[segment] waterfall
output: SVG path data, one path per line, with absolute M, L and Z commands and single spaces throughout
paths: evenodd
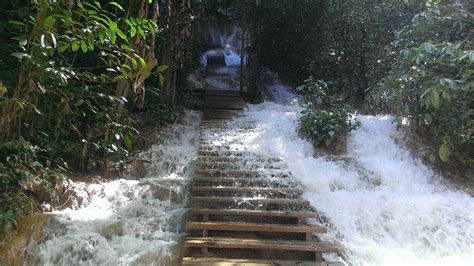
M 54 219 L 44 230 L 46 240 L 41 243 L 30 242 L 27 253 L 27 264 L 58 265 L 179 265 L 181 240 L 184 236 L 184 221 L 185 221 L 188 184 L 194 171 L 192 163 L 197 151 L 194 141 L 196 134 L 196 126 L 200 124 L 200 117 L 198 113 L 188 111 L 182 124 L 172 125 L 162 130 L 156 144 L 146 151 L 141 152 L 138 157 L 149 162 L 146 177 L 141 179 L 121 179 L 89 184 L 77 182 L 74 186 L 76 196 L 74 205 L 64 210 L 54 212 Z
M 298 135 L 298 122 L 302 108 L 297 104 L 280 104 L 272 102 L 251 106 L 245 116 L 234 121 L 229 128 L 237 128 L 241 125 L 253 123 L 254 130 L 246 132 L 237 131 L 229 133 L 234 139 L 238 139 L 249 151 L 282 158 L 294 177 L 300 180 L 305 188 L 304 197 L 331 222 L 332 231 L 323 238 L 339 243 L 353 265 L 465 265 L 474 260 L 474 199 L 465 193 L 448 187 L 441 182 L 442 178 L 429 167 L 413 157 L 407 149 L 399 145 L 396 140 L 404 133 L 398 130 L 392 122 L 393 117 L 380 115 L 376 116 L 358 115 L 363 125 L 358 130 L 351 132 L 348 141 L 348 156 L 351 160 L 337 161 L 324 157 L 314 158 L 312 145 Z

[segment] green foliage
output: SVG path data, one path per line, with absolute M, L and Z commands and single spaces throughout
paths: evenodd
M 148 119 L 147 124 L 156 126 L 160 126 L 168 123 L 172 123 L 177 120 L 177 116 L 178 117 L 182 110 L 178 109 L 173 109 L 166 105 L 162 97 L 159 88 L 149 87 L 148 90 L 148 95 L 145 101 L 145 115 Z
M 136 124 L 131 113 L 134 105 L 125 97 L 117 96 L 116 87 L 117 82 L 136 78 L 146 79 L 152 74 L 143 55 L 132 48 L 137 40 L 143 40 L 143 45 L 151 42 L 158 32 L 156 21 L 134 17 L 140 14 L 132 10 L 128 15 L 121 5 L 127 1 L 83 0 L 74 1 L 62 0 L 57 1 L 41 0 L 9 0 L 0 4 L 0 38 L 5 46 L 0 55 L 0 121 L 1 125 L 0 166 L 0 231 L 14 227 L 20 215 L 26 211 L 36 211 L 35 204 L 52 198 L 54 185 L 63 178 L 63 170 L 88 172 L 99 158 L 120 162 L 133 148 L 132 135 L 136 133 Z M 156 74 L 159 78 L 166 67 L 162 65 Z
M 331 112 L 320 110 L 316 110 L 309 107 L 302 112 L 300 132 L 311 140 L 315 147 L 327 147 L 341 134 L 345 134 L 355 129 L 360 125 L 360 121 L 354 117 L 353 113 L 347 109 L 337 109 Z
M 266 66 L 277 72 L 286 80 L 292 83 L 297 84 L 306 77 L 313 76 L 325 80 L 333 80 L 337 85 L 332 88 L 338 90 L 333 93 L 340 94 L 346 100 L 359 103 L 363 102 L 366 90 L 378 82 L 389 70 L 393 55 L 385 48 L 393 39 L 393 34 L 411 20 L 412 16 L 423 9 L 426 1 L 408 1 L 402 0 L 374 1 L 370 0 L 354 1 L 339 0 L 331 1 L 294 1 L 287 0 L 283 1 L 263 1 L 258 23 L 260 28 L 258 38 L 259 60 Z
M 304 83 L 296 88 L 296 91 L 304 96 L 305 101 L 308 105 L 302 113 L 300 120 L 301 125 L 300 132 L 311 140 L 315 147 L 328 147 L 336 138 L 353 130 L 360 126 L 360 121 L 354 116 L 355 110 L 349 106 L 345 105 L 340 96 L 336 91 L 334 82 L 329 81 L 317 80 L 311 77 L 304 81 Z
M 466 155 L 472 152 L 474 147 L 472 133 L 474 128 L 472 103 L 474 102 L 474 55 L 473 36 L 474 24 L 473 14 L 459 6 L 437 6 L 415 16 L 411 24 L 402 29 L 398 34 L 393 48 L 399 55 L 390 73 L 371 94 L 371 103 L 380 110 L 393 112 L 400 117 L 407 117 L 412 119 L 412 125 L 420 131 L 426 132 L 435 145 L 439 146 L 439 156 L 442 161 L 447 161 L 452 154 Z
M 135 133 L 134 124 L 125 106 L 130 105 L 125 97 L 117 97 L 113 85 L 118 81 L 127 79 L 137 73 L 143 73 L 144 78 L 149 76 L 145 60 L 128 46 L 129 38 L 139 34 L 144 40 L 157 29 L 153 21 L 132 17 L 123 20 L 120 16 L 124 10 L 118 2 L 86 1 L 77 1 L 74 8 L 68 8 L 69 1 L 36 1 L 32 3 L 37 15 L 26 21 L 10 21 L 10 25 L 18 28 L 16 36 L 20 49 L 12 54 L 23 66 L 24 77 L 20 76 L 18 87 L 11 89 L 0 98 L 0 106 L 4 105 L 5 115 L 12 109 L 7 107 L 14 105 L 20 106 L 21 123 L 16 123 L 16 127 L 9 130 L 21 132 L 24 137 L 46 149 L 53 156 L 60 156 L 71 161 L 72 167 L 84 171 L 94 162 L 93 157 L 109 157 L 118 161 L 126 156 L 130 147 L 129 137 Z M 79 155 L 81 160 L 75 160 Z
M 342 92 L 338 90 L 335 82 L 331 81 L 318 80 L 311 76 L 308 79 L 304 80 L 304 83 L 296 88 L 296 92 L 303 95 L 306 102 L 308 102 L 314 105 L 323 104 L 328 107 L 330 106 L 341 105 L 343 101 L 342 97 Z
M 48 153 L 21 138 L 19 140 L 11 141 L 0 144 L 0 236 L 8 230 L 16 227 L 20 217 L 25 211 L 32 208 L 29 198 L 34 197 L 39 201 L 44 200 L 42 195 L 37 195 L 38 191 L 44 191 L 52 196 L 53 192 L 53 186 L 65 178 L 60 172 L 63 170 L 63 165 L 55 162 L 42 155 Z

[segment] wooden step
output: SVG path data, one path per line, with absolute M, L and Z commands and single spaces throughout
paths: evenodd
M 237 116 L 232 116 L 228 115 L 224 116 L 216 115 L 205 115 L 203 118 L 202 122 L 226 122 L 236 117 Z
M 205 108 L 204 110 L 204 114 L 242 114 L 242 112 L 241 111 L 229 110 L 223 110 L 207 109 Z
M 218 124 L 227 125 L 227 124 L 229 120 L 230 119 L 221 119 L 217 118 L 214 118 L 210 119 L 203 119 L 201 125 Z
M 204 169 L 196 169 L 196 173 L 203 174 L 216 174 L 235 175 L 257 175 L 261 173 L 259 171 L 249 170 L 224 170 Z
M 299 251 L 321 252 L 326 253 L 336 253 L 337 250 L 336 246 L 328 242 L 303 241 L 287 240 L 275 240 L 253 239 L 247 239 L 224 237 L 187 237 L 184 242 L 184 247 L 201 247 L 206 246 L 210 248 L 244 249 L 276 250 Z
M 237 170 L 243 168 L 253 168 L 247 170 L 260 169 L 268 169 L 279 170 L 283 169 L 282 165 L 277 164 L 265 163 L 259 163 L 261 164 L 253 163 L 249 163 L 241 162 L 243 163 L 223 162 L 199 162 L 195 164 L 197 165 L 196 166 L 201 169 L 220 170 Z
M 275 198 L 262 198 L 240 197 L 192 197 L 191 200 L 193 202 L 198 202 L 221 203 L 243 203 L 243 202 L 255 204 L 270 205 L 278 205 L 307 207 L 311 206 L 310 205 L 309 201 L 305 200 L 297 199 Z
M 296 218 L 315 218 L 319 217 L 318 213 L 311 211 L 288 211 L 266 210 L 257 210 L 235 209 L 196 209 L 194 208 L 190 210 L 191 214 L 196 215 L 207 215 L 230 216 L 240 216 L 263 217 L 275 217 Z
M 200 155 L 202 156 L 197 156 L 198 161 L 210 162 L 208 161 L 215 162 L 247 162 L 251 161 L 262 162 L 269 162 L 267 163 L 276 162 L 280 162 L 283 160 L 279 158 L 267 158 L 263 157 L 249 158 L 236 157 L 228 156 L 230 157 L 212 156 L 206 156 Z
M 200 150 L 199 152 L 198 150 L 198 155 L 205 156 L 221 156 L 219 157 L 226 156 L 240 156 L 251 155 L 251 154 L 239 151 L 228 151 L 222 152 L 210 151 Z
M 243 110 L 245 106 L 241 106 L 239 105 L 235 106 L 223 105 L 216 105 L 218 104 L 213 105 L 209 104 L 210 105 L 206 105 L 206 108 L 211 109 L 222 109 L 239 110 Z
M 219 96 L 226 96 L 237 97 L 241 98 L 241 94 L 240 91 L 234 90 L 206 90 L 205 93 L 206 96 L 216 95 Z
M 209 221 L 201 222 L 194 221 L 186 223 L 186 230 L 200 230 L 223 231 L 234 231 L 257 232 L 299 233 L 327 233 L 327 228 L 325 227 L 314 225 L 304 225 L 296 224 L 292 225 L 276 224 L 249 223 L 235 222 L 223 222 Z
M 271 193 L 290 194 L 299 195 L 303 194 L 303 190 L 302 189 L 290 188 L 279 188 L 257 187 L 211 187 L 193 186 L 191 189 L 192 192 L 221 192 L 244 193 Z
M 250 259 L 242 259 L 224 258 L 202 257 L 184 257 L 181 265 L 186 266 L 198 266 L 196 265 L 204 266 L 237 266 L 235 265 L 244 266 L 296 266 L 314 266 L 316 265 L 314 261 L 306 261 L 284 260 L 272 260 Z M 321 264 L 318 266 L 325 266 L 328 264 Z
M 214 112 L 210 110 L 203 114 L 204 117 L 230 117 L 241 116 L 240 112 Z
M 195 173 L 199 176 L 203 176 L 224 177 L 259 177 L 268 176 L 275 177 L 286 178 L 290 177 L 291 173 L 287 172 L 278 171 L 278 170 L 274 171 L 270 171 L 268 170 L 264 171 L 250 170 L 230 170 L 210 169 L 197 169 Z
M 200 150 L 207 151 L 234 151 L 236 150 L 232 150 L 232 147 L 228 145 L 224 146 L 220 145 L 210 145 L 204 144 L 206 145 L 200 145 L 199 148 Z M 243 152 L 247 152 L 247 150 L 239 150 L 237 151 Z M 234 147 L 239 146 L 241 147 L 243 145 L 234 145 Z
M 297 182 L 291 179 L 281 178 L 276 177 L 272 178 L 230 178 L 229 177 L 225 178 L 221 178 L 209 177 L 204 176 L 202 177 L 198 176 L 193 179 L 193 182 L 207 182 L 211 183 L 230 184 L 236 183 L 247 184 L 264 184 L 277 183 L 283 185 L 295 185 L 298 183 Z

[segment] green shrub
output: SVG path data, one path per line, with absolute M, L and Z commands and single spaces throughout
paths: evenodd
M 315 147 L 328 147 L 336 140 L 342 136 L 355 129 L 360 125 L 360 121 L 354 116 L 355 110 L 351 107 L 344 104 L 343 94 L 337 87 L 335 82 L 331 81 L 325 81 L 316 79 L 309 77 L 304 83 L 295 89 L 300 94 L 302 94 L 307 105 L 300 119 L 300 133 L 310 139 Z
M 47 152 L 21 138 L 19 140 L 11 141 L 0 144 L 0 235 L 3 235 L 8 230 L 16 227 L 21 215 L 27 211 L 32 211 L 36 205 L 42 201 L 50 200 L 54 199 L 54 193 L 53 186 L 66 178 L 60 173 L 64 170 L 61 165 L 48 159 L 42 155 Z
M 417 131 L 426 135 L 439 150 L 439 156 L 442 161 L 447 161 L 452 154 L 467 155 L 472 158 L 472 153 L 474 149 L 472 133 L 474 127 L 473 110 L 474 94 L 474 52 L 473 39 L 474 23 L 473 14 L 460 6 L 439 6 L 417 15 L 413 18 L 412 23 L 404 28 L 398 33 L 394 48 L 399 54 L 399 58 L 394 64 L 390 73 L 370 95 L 370 103 L 379 111 L 391 112 L 397 115 L 400 122 L 402 116 L 411 119 L 412 125 Z
M 315 147 L 328 147 L 340 134 L 345 134 L 355 129 L 360 125 L 360 121 L 347 109 L 341 108 L 330 112 L 328 111 L 316 110 L 309 107 L 302 112 L 300 132 L 311 140 Z

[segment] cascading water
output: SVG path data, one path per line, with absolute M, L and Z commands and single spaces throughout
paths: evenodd
M 230 122 L 227 130 L 222 132 L 209 144 L 228 147 L 232 150 L 245 150 L 263 156 L 234 166 L 243 169 L 259 170 L 271 176 L 272 167 L 289 170 L 304 186 L 306 199 L 331 222 L 332 230 L 324 238 L 338 243 L 348 256 L 349 262 L 355 265 L 468 265 L 474 260 L 474 199 L 465 193 L 448 188 L 440 182 L 441 178 L 394 141 L 400 133 L 391 122 L 391 116 L 360 116 L 362 127 L 351 133 L 348 140 L 348 161 L 336 161 L 323 157 L 314 158 L 312 145 L 297 134 L 298 122 L 302 108 L 298 103 L 298 98 L 274 75 L 267 87 L 267 93 L 273 101 L 251 106 L 243 116 Z M 74 208 L 55 213 L 55 220 L 46 230 L 47 241 L 39 244 L 31 243 L 28 252 L 34 263 L 52 265 L 84 264 L 88 265 L 145 264 L 168 265 L 177 264 L 179 240 L 183 237 L 186 195 L 186 187 L 191 177 L 190 165 L 197 151 L 192 142 L 196 134 L 194 126 L 174 126 L 165 131 L 169 135 L 164 142 L 141 154 L 142 158 L 152 162 L 148 168 L 149 176 L 139 180 L 118 180 L 100 184 L 78 184 L 78 194 L 85 194 Z M 187 80 L 197 86 L 234 90 L 238 89 L 238 70 L 236 66 L 240 61 L 237 48 L 227 45 L 223 47 L 225 66 L 212 68 L 212 75 L 203 81 L 192 75 Z M 210 39 L 228 42 L 236 38 L 231 35 L 225 40 L 216 32 L 212 32 Z M 280 157 L 282 161 L 269 163 L 266 158 Z M 207 62 L 207 52 L 203 57 L 203 67 Z
M 362 122 L 362 127 L 351 133 L 348 142 L 348 156 L 353 159 L 348 162 L 333 161 L 324 157 L 314 158 L 312 145 L 299 137 L 297 132 L 298 122 L 302 108 L 296 104 L 286 105 L 267 102 L 262 104 L 251 106 L 244 116 L 231 123 L 226 137 L 216 140 L 215 145 L 226 145 L 234 149 L 240 149 L 270 157 L 280 157 L 295 178 L 299 179 L 305 188 L 304 197 L 332 223 L 333 230 L 323 238 L 339 243 L 349 257 L 349 262 L 356 265 L 468 265 L 474 261 L 474 199 L 463 192 L 453 190 L 441 184 L 440 179 L 431 169 L 412 157 L 408 151 L 396 143 L 395 138 L 397 134 L 401 134 L 392 123 L 391 116 L 359 116 Z M 285 93 L 276 93 L 279 97 Z
M 229 22 L 225 22 L 221 26 L 214 22 L 209 24 L 206 28 L 205 33 L 204 44 L 213 47 L 201 55 L 200 59 L 201 69 L 188 76 L 188 81 L 192 87 L 202 89 L 206 88 L 216 90 L 239 90 L 239 67 L 241 62 L 240 51 L 240 40 L 241 28 Z M 207 71 L 206 79 L 197 78 Z M 207 62 L 212 60 L 213 64 Z
M 200 117 L 198 113 L 188 112 L 185 118 L 188 123 L 184 125 L 173 125 L 161 131 L 160 142 L 147 151 L 140 153 L 139 157 L 150 162 L 147 169 L 149 174 L 141 180 L 129 180 L 123 179 L 97 184 L 78 183 L 75 187 L 78 199 L 72 208 L 54 213 L 54 220 L 45 230 L 46 241 L 39 243 L 31 243 L 28 248 L 28 264 L 59 265 L 178 265 L 180 257 L 178 245 L 184 236 L 183 227 L 186 211 L 185 206 L 187 199 L 186 187 L 193 173 L 192 162 L 197 152 L 194 142 L 196 134 L 196 126 L 200 124 Z

